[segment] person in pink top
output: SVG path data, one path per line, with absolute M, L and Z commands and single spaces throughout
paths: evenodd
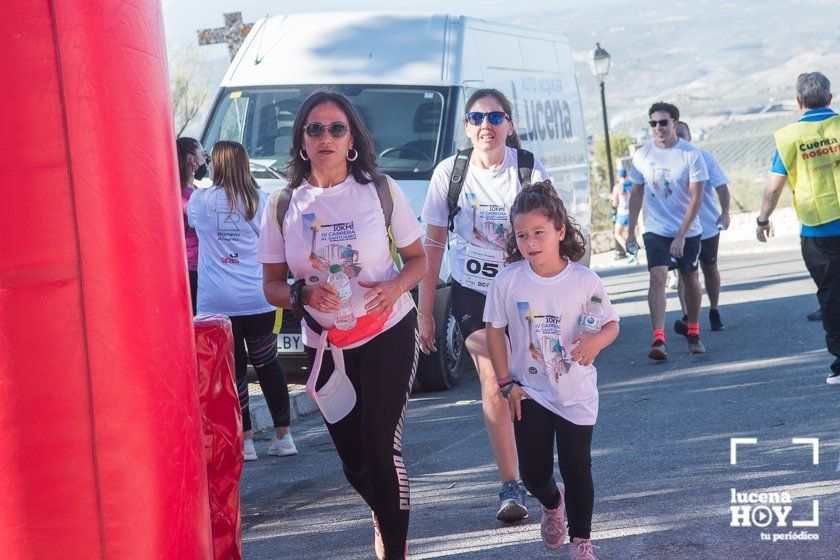
M 189 226 L 186 216 L 186 209 L 188 201 L 195 190 L 194 180 L 200 180 L 209 174 L 210 158 L 199 141 L 188 137 L 181 137 L 176 140 L 177 153 L 179 168 L 179 179 L 181 190 L 182 213 L 184 220 L 184 229 L 192 308 L 194 314 L 196 314 L 198 273 L 198 239 L 195 229 Z

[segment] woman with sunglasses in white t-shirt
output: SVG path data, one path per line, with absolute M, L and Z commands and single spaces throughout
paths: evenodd
M 447 227 L 455 233 L 455 245 L 450 247 L 449 258 L 451 273 L 451 309 L 479 375 L 482 389 L 482 411 L 502 484 L 497 520 L 508 522 L 518 521 L 528 516 L 524 501 L 525 493 L 520 484 L 515 441 L 507 404 L 499 392 L 487 348 L 485 324 L 483 318 L 486 296 L 493 276 L 504 267 L 504 247 L 510 228 L 509 210 L 521 186 L 519 169 L 523 162 L 518 161 L 520 142 L 515 130 L 510 102 L 499 90 L 479 88 L 466 103 L 465 130 L 472 145 L 468 166 L 462 178 L 457 212 L 451 220 L 448 198 L 457 156 L 446 159 L 437 166 L 433 174 L 422 214 L 426 227 L 426 247 L 429 260 L 428 270 L 419 288 L 420 330 L 420 348 L 426 353 L 435 350 L 435 326 L 432 312 L 436 287 L 447 239 Z M 529 181 L 535 182 L 547 179 L 547 174 L 539 159 L 534 159 Z
M 372 509 L 376 554 L 379 559 L 404 559 L 409 518 L 409 486 L 401 446 L 404 416 L 418 360 L 416 312 L 408 291 L 418 283 L 426 269 L 426 257 L 421 241 L 422 229 L 399 186 L 377 172 L 373 144 L 355 108 L 341 93 L 315 92 L 303 102 L 293 125 L 287 188 L 269 198 L 267 216 L 262 222 L 258 260 L 264 264 L 264 290 L 269 303 L 295 310 L 302 317 L 301 328 L 310 366 L 317 376 L 313 391 L 342 462 L 345 477 Z M 341 306 L 337 289 L 326 279 L 340 270 L 349 278 L 356 325 L 344 331 L 335 327 L 335 315 Z M 388 185 L 393 206 L 390 217 L 392 240 L 404 264 L 398 273 L 389 245 L 389 235 L 377 185 Z M 343 390 L 328 391 L 339 379 Z M 286 280 L 290 271 L 295 281 L 291 286 Z M 348 398 L 345 374 L 352 386 Z M 323 351 L 329 340 L 330 351 Z

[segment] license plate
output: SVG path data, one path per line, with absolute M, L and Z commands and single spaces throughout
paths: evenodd
M 278 334 L 278 353 L 304 353 L 304 348 L 300 334 Z

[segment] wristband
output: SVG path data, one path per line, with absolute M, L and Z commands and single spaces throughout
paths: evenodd
M 758 218 L 757 216 L 756 221 L 757 226 L 762 227 L 769 225 L 769 218 L 765 220 L 761 220 L 759 216 Z
M 303 288 L 305 284 L 305 280 L 301 279 L 293 283 L 290 288 L 290 301 L 292 312 L 297 320 L 302 320 L 304 312 L 303 303 Z
M 509 375 L 498 381 L 498 386 L 501 388 L 511 383 L 515 382 L 515 379 L 511 376 Z
M 515 382 L 511 382 L 501 391 L 503 398 L 507 399 L 511 392 L 514 387 L 519 385 L 519 384 Z

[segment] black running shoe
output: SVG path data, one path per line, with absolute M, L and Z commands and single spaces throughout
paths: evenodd
M 810 321 L 820 321 L 822 320 L 822 316 L 821 311 L 819 308 L 818 310 L 807 315 L 807 319 Z
M 674 331 L 678 334 L 683 336 L 687 336 L 688 334 L 687 317 L 684 315 L 682 319 L 675 321 L 674 326 Z
M 709 319 L 712 332 L 713 331 L 718 331 L 726 329 L 722 322 L 719 311 L 715 309 L 710 309 L 709 314 Z

